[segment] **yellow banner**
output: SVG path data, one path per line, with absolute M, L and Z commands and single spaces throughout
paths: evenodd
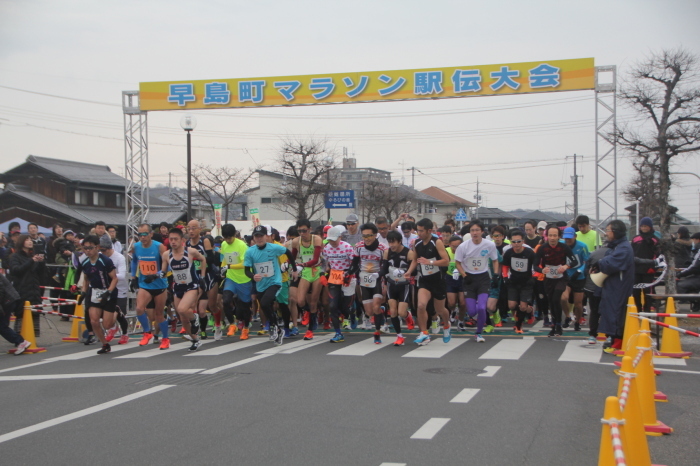
M 402 100 L 430 99 L 551 92 L 594 89 L 594 58 L 542 61 L 521 63 L 391 71 L 359 72 L 296 76 L 140 83 L 140 107 L 141 111 L 198 109 L 285 106 Z

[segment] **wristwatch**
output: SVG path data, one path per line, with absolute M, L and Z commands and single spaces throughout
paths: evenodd
M 434 264 L 434 260 L 430 260 L 430 265 L 433 265 Z

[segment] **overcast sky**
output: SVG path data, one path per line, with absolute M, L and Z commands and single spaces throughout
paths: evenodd
M 510 1 L 352 1 L 160 1 L 0 0 L 0 172 L 20 164 L 29 154 L 109 165 L 114 172 L 122 173 L 124 162 L 122 91 L 138 89 L 138 82 L 236 78 L 458 66 L 594 57 L 596 65 L 617 65 L 620 74 L 653 51 L 681 46 L 700 54 L 700 1 Z M 508 210 L 518 208 L 564 211 L 565 204 L 573 204 L 572 185 L 563 185 L 573 174 L 573 154 L 581 155 L 580 212 L 595 216 L 595 173 L 594 92 L 580 91 L 530 95 L 304 107 L 197 111 L 198 126 L 193 133 L 193 163 L 275 169 L 272 161 L 282 138 L 314 135 L 356 156 L 358 165 L 384 169 L 411 184 L 411 172 L 401 169 L 416 166 L 416 189 L 435 185 L 472 201 L 478 177 L 483 204 Z M 169 172 L 179 184 L 185 184 L 185 135 L 178 124 L 183 112 L 151 112 L 148 116 L 151 184 L 167 183 Z M 682 215 L 697 221 L 700 198 L 700 182 L 692 176 L 678 175 L 672 196 Z M 677 161 L 674 170 L 700 173 L 700 155 Z M 629 179 L 630 162 L 621 156 L 618 168 L 621 189 Z M 632 114 L 621 108 L 617 120 L 627 122 Z M 619 212 L 627 203 L 620 199 Z

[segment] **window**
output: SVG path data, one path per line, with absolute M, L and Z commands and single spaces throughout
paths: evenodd
M 75 190 L 74 195 L 74 200 L 75 204 L 82 205 L 87 205 L 88 203 L 88 192 L 83 190 Z
M 98 206 L 105 206 L 106 204 L 106 198 L 104 193 L 97 192 L 93 192 L 93 205 Z
M 261 203 L 264 204 L 271 204 L 272 202 L 272 198 L 261 198 Z
M 116 194 L 115 200 L 116 206 L 117 207 L 124 207 L 124 195 L 122 194 Z

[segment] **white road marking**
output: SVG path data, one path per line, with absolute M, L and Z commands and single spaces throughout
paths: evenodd
M 517 360 L 535 343 L 535 337 L 525 337 L 522 339 L 505 339 L 500 341 L 485 353 L 480 356 L 479 359 Z
M 255 338 L 257 339 L 252 339 L 237 341 L 233 343 L 225 344 L 209 349 L 203 351 L 199 351 L 185 355 L 186 357 L 207 356 L 215 356 L 261 344 L 270 341 L 266 338 Z
M 78 378 L 93 378 L 108 377 L 131 376 L 142 376 L 168 374 L 193 374 L 201 371 L 205 369 L 174 369 L 170 370 L 129 371 L 113 372 L 82 373 L 66 374 L 22 375 L 24 376 L 0 376 L 0 381 L 19 381 L 52 380 Z
M 496 373 L 501 367 L 502 366 L 486 366 L 484 369 L 485 372 L 477 375 L 479 377 L 493 377 Z
M 464 389 L 458 394 L 449 402 L 453 403 L 468 403 L 481 389 L 470 389 L 466 388 L 468 389 Z
M 98 405 L 56 418 L 8 433 L 0 436 L 0 443 L 4 442 L 45 429 L 104 410 L 122 404 L 126 403 L 151 394 L 173 387 L 175 385 L 160 385 L 155 387 L 129 395 Z
M 442 338 L 440 337 L 434 339 L 429 345 L 420 347 L 420 346 L 401 357 L 414 358 L 440 358 L 451 351 L 465 343 L 468 340 L 460 338 L 452 338 L 449 343 L 443 343 Z M 410 342 L 413 346 L 414 343 Z
M 82 359 L 90 357 L 97 356 L 97 350 L 98 346 L 94 346 L 93 349 L 85 351 L 81 351 L 71 354 L 57 357 L 53 358 L 48 358 L 47 361 L 54 361 L 77 360 Z M 112 345 L 110 354 L 138 347 L 138 341 L 133 340 L 128 343 L 123 345 Z
M 40 365 L 46 364 L 52 362 L 51 360 L 45 360 L 41 361 L 29 364 L 18 366 L 0 370 L 0 374 L 1 373 L 17 370 Z
M 433 438 L 450 420 L 450 418 L 431 418 L 417 431 L 411 436 L 411 439 L 424 439 L 429 440 Z
M 685 359 L 668 358 L 664 358 L 654 357 L 653 360 L 653 364 L 656 365 L 665 365 L 686 366 L 687 364 L 685 360 Z
M 573 340 L 567 342 L 566 346 L 558 361 L 571 362 L 598 363 L 602 356 L 602 352 L 597 345 L 590 345 L 584 340 Z
M 374 338 L 370 338 L 351 345 L 345 346 L 339 349 L 327 354 L 331 355 L 354 356 L 364 356 L 387 346 L 387 343 L 379 344 L 374 344 Z
M 184 341 L 184 342 L 173 344 L 171 344 L 169 349 L 165 350 L 161 350 L 157 347 L 153 349 L 136 352 L 126 355 L 120 356 L 113 359 L 127 359 L 144 358 L 148 358 L 169 353 L 175 351 L 186 348 L 190 347 L 193 343 L 189 341 Z
M 321 344 L 329 344 L 330 337 L 322 337 L 317 336 L 312 340 L 301 340 L 290 343 L 284 343 L 279 346 L 274 346 L 268 349 L 257 352 L 256 354 L 266 354 L 270 355 L 275 354 L 290 354 Z M 270 346 L 275 343 L 270 342 Z
M 272 354 L 261 354 L 245 359 L 229 364 L 215 368 L 203 371 L 201 374 L 214 374 L 230 368 L 236 367 L 242 365 L 262 359 L 268 357 L 272 356 Z

